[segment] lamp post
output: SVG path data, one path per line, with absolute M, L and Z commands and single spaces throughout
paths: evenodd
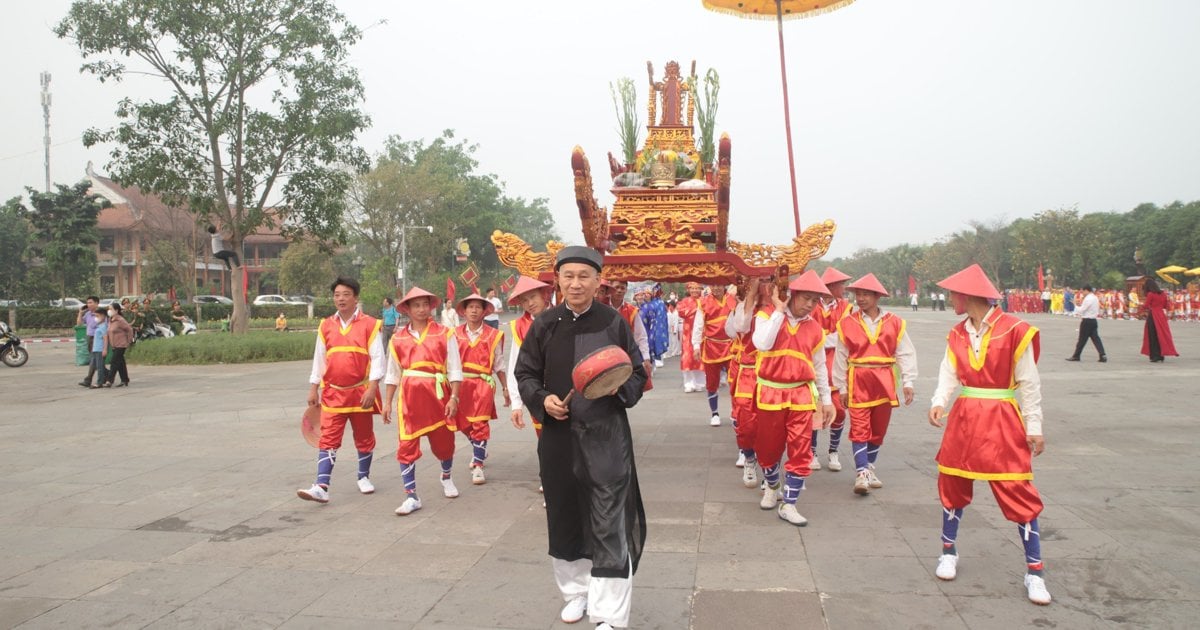
M 402 287 L 401 297 L 407 294 L 407 252 L 406 233 L 407 229 L 426 229 L 431 235 L 433 232 L 433 227 L 427 225 L 423 226 L 413 225 L 400 225 L 401 237 L 401 264 L 398 271 L 401 281 L 401 289 Z

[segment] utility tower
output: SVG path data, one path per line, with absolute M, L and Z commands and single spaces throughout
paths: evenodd
M 45 179 L 45 192 L 50 194 L 51 190 L 50 165 L 50 117 L 51 95 L 49 91 L 49 86 L 51 79 L 50 73 L 43 71 L 40 75 L 40 81 L 42 89 L 41 94 L 41 102 L 44 114 L 44 157 Z

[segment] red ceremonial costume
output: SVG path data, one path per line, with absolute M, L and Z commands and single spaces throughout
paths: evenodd
M 510 328 L 512 335 L 512 343 L 509 358 L 509 368 L 507 376 L 510 380 L 509 385 L 510 391 L 515 392 L 516 383 L 513 374 L 516 359 L 519 355 L 520 349 L 533 322 L 533 317 L 528 313 L 523 313 L 520 317 L 510 322 Z M 536 417 L 530 415 L 530 421 L 534 428 L 536 435 L 540 438 L 542 430 L 542 425 Z M 512 396 L 513 409 L 524 407 L 519 396 Z
M 730 374 L 732 415 L 735 420 L 735 435 L 738 447 L 744 452 L 753 449 L 757 429 L 755 397 L 757 386 L 757 374 L 756 370 L 757 350 L 752 338 L 756 319 L 755 315 L 747 315 L 751 325 L 748 330 L 738 334 L 735 342 L 738 347 L 738 352 L 731 363 L 732 369 Z M 746 307 L 751 308 L 751 304 L 747 303 Z
M 706 391 L 711 395 L 716 392 L 720 385 L 720 375 L 722 368 L 727 367 L 732 356 L 732 339 L 726 334 L 725 327 L 726 320 L 737 304 L 736 299 L 727 293 L 721 301 L 711 295 L 703 296 L 697 308 L 703 319 L 703 327 L 701 345 L 701 360 L 705 374 Z
M 680 367 L 681 371 L 695 371 L 702 370 L 703 366 L 698 357 L 694 352 L 690 340 L 690 336 L 698 309 L 698 301 L 689 295 L 685 297 L 677 303 L 676 310 L 681 320 L 684 337 L 681 344 L 681 362 Z
M 846 379 L 849 413 L 851 420 L 850 438 L 852 442 L 882 445 L 890 420 L 891 409 L 898 406 L 896 360 L 897 349 L 906 327 L 904 320 L 888 312 L 882 312 L 873 335 L 859 310 L 838 322 L 836 328 L 839 342 L 846 348 L 848 368 Z
M 406 327 L 394 333 L 390 347 L 393 359 L 402 371 L 399 382 L 398 425 L 400 440 L 396 458 L 403 464 L 411 464 L 421 457 L 419 438 L 427 435 L 430 447 L 437 459 L 444 461 L 452 458 L 454 450 L 454 431 L 458 428 L 446 418 L 446 408 L 449 398 L 446 367 L 449 340 L 455 336 L 453 331 L 431 320 L 416 339 Z
M 1146 319 L 1141 350 L 1141 354 L 1149 356 L 1153 361 L 1159 361 L 1166 356 L 1178 356 L 1166 313 L 1170 306 L 1168 299 L 1163 292 L 1147 292 L 1142 308 L 1146 313 Z M 1152 342 L 1152 334 L 1155 338 L 1157 349 Z
M 325 368 L 321 378 L 321 435 L 318 447 L 323 450 L 335 450 L 340 448 L 346 423 L 350 423 L 355 439 L 356 449 L 360 452 L 372 452 L 375 445 L 371 415 L 380 412 L 380 400 L 378 396 L 370 408 L 360 407 L 362 399 L 368 388 L 371 363 L 369 350 L 381 330 L 381 321 L 360 312 L 355 314 L 348 326 L 343 326 L 340 317 L 336 313 L 322 320 L 317 332 L 325 350 Z
M 466 323 L 454 329 L 461 360 L 464 379 L 460 387 L 460 403 L 456 420 L 456 429 L 465 432 L 472 440 L 486 440 L 490 438 L 489 422 L 498 416 L 495 402 L 496 384 L 494 373 L 499 368 L 492 363 L 504 339 L 504 333 L 483 324 L 478 336 L 472 343 Z
M 809 317 L 793 323 L 785 319 L 771 347 L 758 349 L 756 361 L 756 381 L 757 435 L 754 446 L 761 468 L 768 469 L 778 464 L 786 444 L 788 458 L 785 469 L 788 473 L 803 478 L 809 475 L 811 455 L 810 448 L 813 413 L 820 405 L 813 359 L 815 353 L 823 353 L 824 333 L 819 323 Z M 768 305 L 756 314 L 756 326 L 765 326 L 775 309 Z
M 964 508 L 972 499 L 972 480 L 1012 483 L 993 483 L 992 488 L 998 504 L 1007 519 L 1017 523 L 1028 523 L 1038 516 L 1043 507 L 1039 494 L 1030 481 L 1033 477 L 1030 451 L 1027 441 L 1027 433 L 1016 394 L 1016 366 L 1026 352 L 1032 351 L 1035 363 L 1040 353 L 1038 329 L 1019 319 L 993 308 L 984 319 L 987 326 L 978 353 L 974 350 L 965 320 L 952 328 L 947 338 L 946 360 L 957 376 L 961 389 L 950 411 L 940 449 L 936 457 L 939 471 L 939 490 L 943 506 L 948 509 Z

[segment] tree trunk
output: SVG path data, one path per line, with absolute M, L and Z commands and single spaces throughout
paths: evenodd
M 246 261 L 240 260 L 240 265 L 234 267 L 230 273 L 231 281 L 233 306 L 230 324 L 230 331 L 234 334 L 243 334 L 249 331 L 249 309 L 245 297 L 245 285 L 243 275 L 243 267 Z M 229 247 L 232 251 L 241 252 L 242 248 L 240 239 L 231 239 Z

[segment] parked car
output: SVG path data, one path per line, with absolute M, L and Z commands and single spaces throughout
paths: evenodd
M 309 295 L 291 295 L 287 296 L 287 300 L 293 304 L 310 304 L 314 302 L 315 298 Z
M 99 307 L 107 309 L 108 306 L 115 302 L 119 302 L 118 298 L 104 298 L 99 301 Z
M 275 294 L 264 294 L 256 297 L 253 301 L 253 305 L 286 305 L 291 303 L 284 296 Z
M 219 304 L 232 305 L 233 301 L 229 298 L 217 295 L 198 295 L 192 297 L 192 302 L 196 304 Z
M 51 306 L 75 310 L 79 310 L 87 305 L 84 302 L 76 298 L 69 297 L 59 300 L 55 300 L 51 302 Z

